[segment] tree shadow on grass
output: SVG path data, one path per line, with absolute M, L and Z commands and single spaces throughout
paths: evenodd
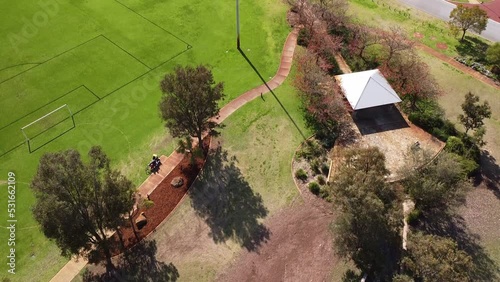
M 199 177 L 199 182 L 191 188 L 188 192 L 192 200 L 192 205 L 198 216 L 204 219 L 210 228 L 210 233 L 215 243 L 221 243 L 231 238 L 250 251 L 257 251 L 259 247 L 269 239 L 270 231 L 258 220 L 267 216 L 268 212 L 263 203 L 261 195 L 253 191 L 249 184 L 244 178 L 240 170 L 236 165 L 237 161 L 236 157 L 229 157 L 227 152 L 218 147 L 208 157 L 207 163 Z
M 471 232 L 467 227 L 464 219 L 459 215 L 448 212 L 429 213 L 422 217 L 419 221 L 417 228 L 425 233 L 431 234 L 444 237 L 449 237 L 453 239 L 457 242 L 459 248 L 469 254 L 472 258 L 475 268 L 468 273 L 473 281 L 496 281 L 495 278 L 500 279 L 499 273 L 500 269 L 496 262 L 492 260 L 486 251 L 480 244 L 480 236 Z
M 481 154 L 481 174 L 477 176 L 474 180 L 474 185 L 477 186 L 484 183 L 487 188 L 493 191 L 495 196 L 500 199 L 500 167 L 497 163 L 497 161 L 487 150 L 483 150 Z
M 291 122 L 292 122 L 303 138 L 305 141 L 306 137 L 301 130 L 295 121 L 291 116 L 287 110 L 278 98 L 271 87 L 269 86 L 267 82 L 260 73 L 250 60 L 246 55 L 242 49 L 238 48 L 238 50 L 247 62 L 252 68 L 266 87 L 276 100 L 287 115 Z
M 476 61 L 480 62 L 484 62 L 485 60 L 485 53 L 488 47 L 486 43 L 479 39 L 474 37 L 468 36 L 466 36 L 463 41 L 460 41 L 458 45 L 457 44 L 456 49 L 460 56 L 472 57 Z
M 125 255 L 121 255 L 115 259 L 116 271 L 109 273 L 104 273 L 100 272 L 94 273 L 87 271 L 83 274 L 83 281 L 87 282 L 108 281 L 139 281 L 143 282 L 168 281 L 176 281 L 179 277 L 179 273 L 177 269 L 172 263 L 166 264 L 157 260 L 156 255 L 157 250 L 156 241 L 152 240 L 143 240 L 132 248 L 126 251 Z

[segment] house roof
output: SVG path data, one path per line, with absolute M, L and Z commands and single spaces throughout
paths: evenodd
M 401 102 L 401 100 L 378 69 L 347 74 L 336 76 L 339 80 L 345 96 L 354 110 L 356 110 Z

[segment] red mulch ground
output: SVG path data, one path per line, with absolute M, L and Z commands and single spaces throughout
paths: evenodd
M 197 160 L 194 166 L 190 165 L 190 157 L 185 156 L 181 162 L 172 170 L 150 195 L 149 199 L 154 202 L 154 206 L 146 210 L 143 208 L 136 211 L 133 220 L 135 220 L 143 211 L 148 223 L 140 230 L 136 229 L 139 240 L 135 236 L 130 224 L 121 228 L 122 232 L 122 237 L 125 244 L 125 248 L 127 249 L 133 246 L 142 239 L 155 230 L 158 225 L 171 213 L 184 196 L 202 168 L 207 158 Z M 121 253 L 120 240 L 116 233 L 110 238 L 113 245 L 112 255 L 117 255 Z M 184 184 L 178 188 L 174 188 L 170 183 L 176 176 L 182 176 L 184 180 Z M 210 142 L 210 137 L 206 137 L 203 141 L 205 150 L 205 157 L 207 154 Z

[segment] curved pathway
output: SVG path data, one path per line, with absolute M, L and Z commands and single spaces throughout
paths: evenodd
M 483 75 L 477 71 L 460 63 L 452 58 L 421 43 L 416 43 L 416 47 L 429 54 L 444 62 L 465 73 L 480 81 L 496 88 L 500 89 L 500 85 L 495 83 L 493 80 Z
M 224 106 L 219 112 L 219 117 L 215 120 L 219 124 L 221 123 L 234 112 L 248 102 L 260 96 L 273 90 L 282 84 L 290 73 L 295 48 L 299 29 L 295 27 L 289 34 L 285 42 L 281 57 L 280 66 L 275 76 L 266 83 L 250 90 L 242 94 Z M 178 165 L 183 158 L 183 154 L 177 153 L 175 150 L 169 157 L 161 156 L 162 164 L 162 170 L 157 174 L 149 176 L 138 189 L 139 193 L 143 196 L 150 194 L 172 170 L 172 169 Z M 87 260 L 80 258 L 79 260 L 73 259 L 68 262 L 50 281 L 55 282 L 71 281 L 83 268 L 87 264 Z

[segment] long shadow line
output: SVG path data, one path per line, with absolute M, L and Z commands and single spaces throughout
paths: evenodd
M 85 85 L 81 85 L 59 97 L 45 104 L 34 111 L 1 128 L 1 130 L 40 109 L 60 99 L 81 87 L 85 88 L 98 99 L 79 110 L 73 113 L 74 116 L 80 113 L 89 108 L 101 100 L 107 97 L 126 86 L 135 81 L 147 75 L 163 65 L 173 60 L 191 49 L 185 49 L 170 58 L 154 68 L 142 74 L 105 95 L 101 97 L 97 96 L 94 92 Z M 0 158 L 1 157 L 11 152 L 26 143 L 26 141 L 23 141 L 10 149 L 0 154 Z M 68 132 L 70 130 L 67 130 L 45 144 L 44 143 L 41 147 L 46 145 L 57 138 Z
M 104 35 L 100 34 L 84 42 L 79 44 L 56 55 L 46 60 L 39 63 L 26 63 L 10 66 L 0 69 L 0 71 L 10 68 L 22 65 L 35 64 L 36 65 L 15 75 L 4 80 L 0 81 L 0 85 L 1 84 L 14 78 L 32 69 L 52 60 L 55 58 L 60 56 L 89 42 L 101 36 L 102 36 L 109 41 L 138 61 L 150 69 L 154 69 L 162 65 L 170 60 L 168 60 L 162 63 L 156 67 L 152 68 L 147 65 L 127 51 L 112 41 Z M 178 40 L 187 45 L 187 49 L 191 49 L 193 46 L 178 36 L 169 31 L 142 15 L 137 12 L 128 6 L 117 0 L 114 1 L 118 3 L 135 14 L 167 33 Z
M 62 123 L 71 118 L 69 115 L 68 117 L 67 117 L 56 123 L 52 125 L 38 133 L 31 137 L 30 139 L 34 139 L 42 134 Z
M 255 72 L 259 77 L 263 83 L 265 85 L 284 111 L 287 115 L 288 117 L 294 125 L 303 138 L 304 139 L 306 139 L 306 137 L 301 130 L 289 113 L 268 84 L 267 82 L 259 72 L 240 47 L 238 50 L 244 58 L 249 64 Z
M 15 150 L 26 143 L 25 142 L 24 140 L 23 142 L 19 143 L 11 148 L 0 154 L 0 158 Z
M 126 50 L 111 40 L 103 34 L 100 35 L 107 40 L 118 48 L 122 50 L 122 51 L 126 53 L 137 61 L 141 63 L 141 64 L 145 66 L 150 70 L 153 69 L 143 62 Z
M 130 81 L 115 89 L 101 97 L 101 99 L 103 99 L 114 93 L 119 90 L 123 88 L 141 78 L 147 75 L 155 70 L 164 64 L 169 62 L 173 60 L 184 53 L 190 50 L 188 49 L 186 49 L 173 56 L 166 61 L 162 63 L 154 68 L 142 74 Z
M 0 84 L 9 80 L 45 63 L 49 61 L 81 46 L 85 44 L 102 36 L 103 38 L 107 40 L 118 48 L 125 52 L 132 57 L 145 66 L 149 69 L 149 71 L 138 77 L 126 83 L 121 86 L 124 86 L 146 74 L 153 70 L 158 68 L 177 57 L 191 48 L 186 49 L 176 54 L 170 58 L 163 62 L 162 62 L 157 66 L 153 68 L 150 67 L 137 58 L 121 47 L 104 35 L 101 34 L 97 36 L 63 52 L 54 56 L 47 60 L 19 73 L 1 82 Z M 91 93 L 99 100 L 108 95 L 121 88 L 121 87 L 101 97 L 97 95 L 91 90 L 83 84 L 79 86 L 50 101 L 43 105 L 22 116 L 15 120 L 1 127 L 0 126 L 0 130 L 1 130 L 11 125 L 25 117 L 58 100 L 66 96 L 81 87 L 85 88 Z M 25 64 L 18 64 L 21 65 L 27 65 Z M 16 66 L 6 67 L 9 68 Z
M 191 47 L 191 45 L 187 42 L 182 39 L 171 32 L 162 27 L 154 22 L 150 20 L 144 16 L 140 14 L 128 6 L 117 0 L 115 0 L 115 1 L 124 7 L 150 23 L 164 31 L 172 36 L 178 40 L 182 42 L 188 46 L 188 49 L 192 48 Z
M 48 59 L 36 65 L 5 80 L 0 82 L 1 84 L 18 76 L 30 70 L 54 59 L 94 40 L 101 36 L 148 68 L 149 70 L 135 78 L 106 94 L 101 97 L 95 94 L 96 93 L 83 84 L 37 108 L 29 113 L 0 128 L 0 131 L 25 117 L 62 98 L 82 87 L 88 90 L 91 94 L 98 99 L 79 110 L 73 113 L 73 115 L 77 115 L 92 106 L 98 102 L 130 84 L 145 76 L 193 48 L 190 44 L 141 15 L 136 12 L 117 0 L 114 0 L 125 7 L 166 32 L 182 42 L 186 44 L 187 48 L 184 50 L 179 52 L 165 61 L 153 68 L 150 67 L 124 49 L 102 34 L 96 36 Z M 40 146 L 35 150 L 30 150 L 31 153 L 48 144 L 74 128 L 67 130 Z M 0 154 L 1 157 L 13 151 L 27 142 L 23 141 L 10 149 Z M 22 66 L 26 64 L 18 64 Z
M 100 97 L 94 93 L 95 92 L 90 89 L 84 84 L 81 86 L 83 87 L 94 96 L 99 100 L 101 100 L 101 97 Z
M 30 147 L 29 152 L 31 153 L 35 152 L 43 147 L 48 144 L 52 142 L 63 135 L 72 130 L 76 127 L 74 126 L 72 126 L 72 127 L 68 129 L 56 136 L 44 143 L 39 146 L 35 149 L 33 151 Z
M 0 130 L 0 131 L 9 126 L 30 115 L 41 109 L 46 106 L 68 95 L 73 92 L 82 87 L 85 87 L 86 89 L 85 85 L 81 85 L 71 90 L 60 96 L 55 99 L 48 102 L 34 110 L 22 116 L 6 125 L 1 127 Z M 89 92 L 93 93 L 92 91 Z M 95 94 L 94 95 L 97 97 Z
M 22 64 L 18 64 L 10 66 L 5 67 L 1 69 L 0 68 L 0 72 L 8 69 L 20 66 L 27 65 L 38 65 L 42 63 L 20 63 Z
M 0 84 L 2 84 L 32 69 L 40 66 L 62 55 L 75 49 L 92 41 L 96 39 L 102 35 L 98 35 L 94 37 L 69 49 L 66 50 L 61 53 L 57 54 L 54 56 L 44 61 L 33 67 L 19 73 L 15 75 L 0 82 Z
M 28 146 L 29 152 L 30 153 L 32 153 L 36 151 L 42 147 L 50 143 L 66 133 L 75 128 L 74 124 L 72 127 L 66 130 L 58 135 L 47 141 L 43 144 L 39 146 L 34 150 L 32 150 L 30 146 Z M 72 117 L 67 117 L 62 120 L 38 133 L 33 136 L 30 140 L 32 140 L 51 129 L 56 126 L 62 123 L 71 118 Z M 24 140 L 11 148 L 0 154 L 0 158 L 1 157 L 13 151 L 27 142 L 28 141 Z

